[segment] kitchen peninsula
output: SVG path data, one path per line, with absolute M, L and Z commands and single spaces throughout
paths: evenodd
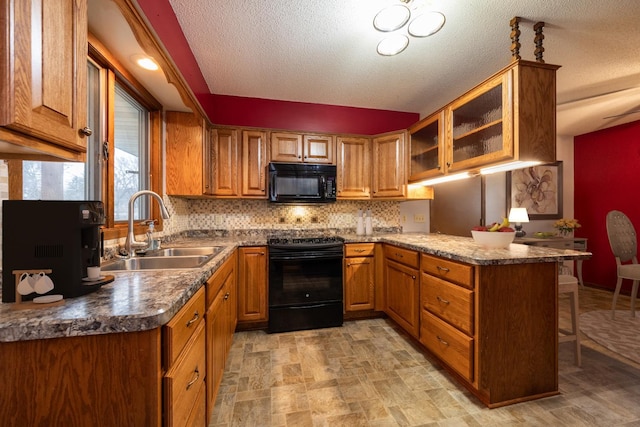
M 0 394 L 3 403 L 0 419 L 33 425 L 48 419 L 69 420 L 71 424 L 92 423 L 115 420 L 132 425 L 161 425 L 163 409 L 162 380 L 164 369 L 162 328 L 205 286 L 209 277 L 234 256 L 238 246 L 261 246 L 266 244 L 267 234 L 263 237 L 186 239 L 175 243 L 182 245 L 225 245 L 224 249 L 201 269 L 115 273 L 115 281 L 92 294 L 67 300 L 58 305 L 33 309 L 21 309 L 13 304 L 0 304 L 0 355 L 5 367 Z M 385 305 L 387 314 L 442 361 L 452 375 L 490 407 L 558 394 L 557 344 L 557 264 L 565 260 L 588 258 L 589 253 L 512 244 L 509 249 L 485 250 L 470 238 L 431 234 L 400 234 L 365 236 L 345 234 L 345 243 L 372 242 L 383 248 L 384 259 L 376 259 L 384 272 L 379 278 L 386 298 L 405 295 L 400 286 L 413 286 L 414 298 L 409 303 L 411 315 L 418 315 L 417 335 L 396 320 L 407 313 Z M 451 317 L 434 315 L 429 300 L 430 284 L 466 297 L 468 312 Z M 459 330 L 456 317 L 468 317 Z M 398 275 L 396 271 L 411 271 L 415 274 Z

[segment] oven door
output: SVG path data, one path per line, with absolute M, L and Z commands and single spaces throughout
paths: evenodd
M 269 275 L 269 307 L 279 307 L 312 304 L 320 302 L 342 302 L 343 297 L 342 256 L 342 245 L 339 245 L 339 251 L 320 248 L 305 251 L 281 249 L 270 246 Z M 337 249 L 336 245 L 331 246 Z

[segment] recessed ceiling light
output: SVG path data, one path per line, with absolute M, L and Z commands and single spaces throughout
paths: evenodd
M 420 15 L 411 21 L 408 27 L 409 34 L 415 37 L 427 37 L 439 31 L 443 26 L 445 22 L 445 16 L 441 13 L 432 11 Z
M 377 51 L 379 55 L 386 56 L 392 56 L 397 54 L 405 50 L 408 45 L 409 41 L 408 37 L 404 35 L 400 34 L 396 34 L 385 38 L 381 40 L 377 47 Z
M 373 24 L 376 29 L 383 32 L 390 32 L 399 29 L 407 23 L 411 15 L 410 10 L 404 5 L 397 4 L 395 5 L 389 6 L 379 11 L 376 15 L 373 21 Z
M 132 56 L 132 60 L 139 66 L 144 69 L 154 71 L 159 69 L 159 67 L 157 63 L 151 58 L 143 55 L 138 54 Z

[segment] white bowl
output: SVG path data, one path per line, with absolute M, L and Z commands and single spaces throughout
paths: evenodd
M 487 248 L 508 248 L 513 241 L 515 237 L 516 232 L 503 232 L 495 231 L 497 232 L 481 231 L 471 230 L 472 236 L 475 241 L 479 244 Z

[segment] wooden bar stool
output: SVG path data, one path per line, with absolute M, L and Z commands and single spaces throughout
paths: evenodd
M 580 341 L 579 318 L 579 308 L 578 281 L 576 277 L 566 274 L 560 274 L 558 277 L 558 294 L 569 293 L 571 298 L 570 306 L 571 310 L 571 317 L 572 329 L 568 330 L 559 328 L 559 342 L 575 341 L 575 360 L 577 366 L 581 366 L 581 352 Z

